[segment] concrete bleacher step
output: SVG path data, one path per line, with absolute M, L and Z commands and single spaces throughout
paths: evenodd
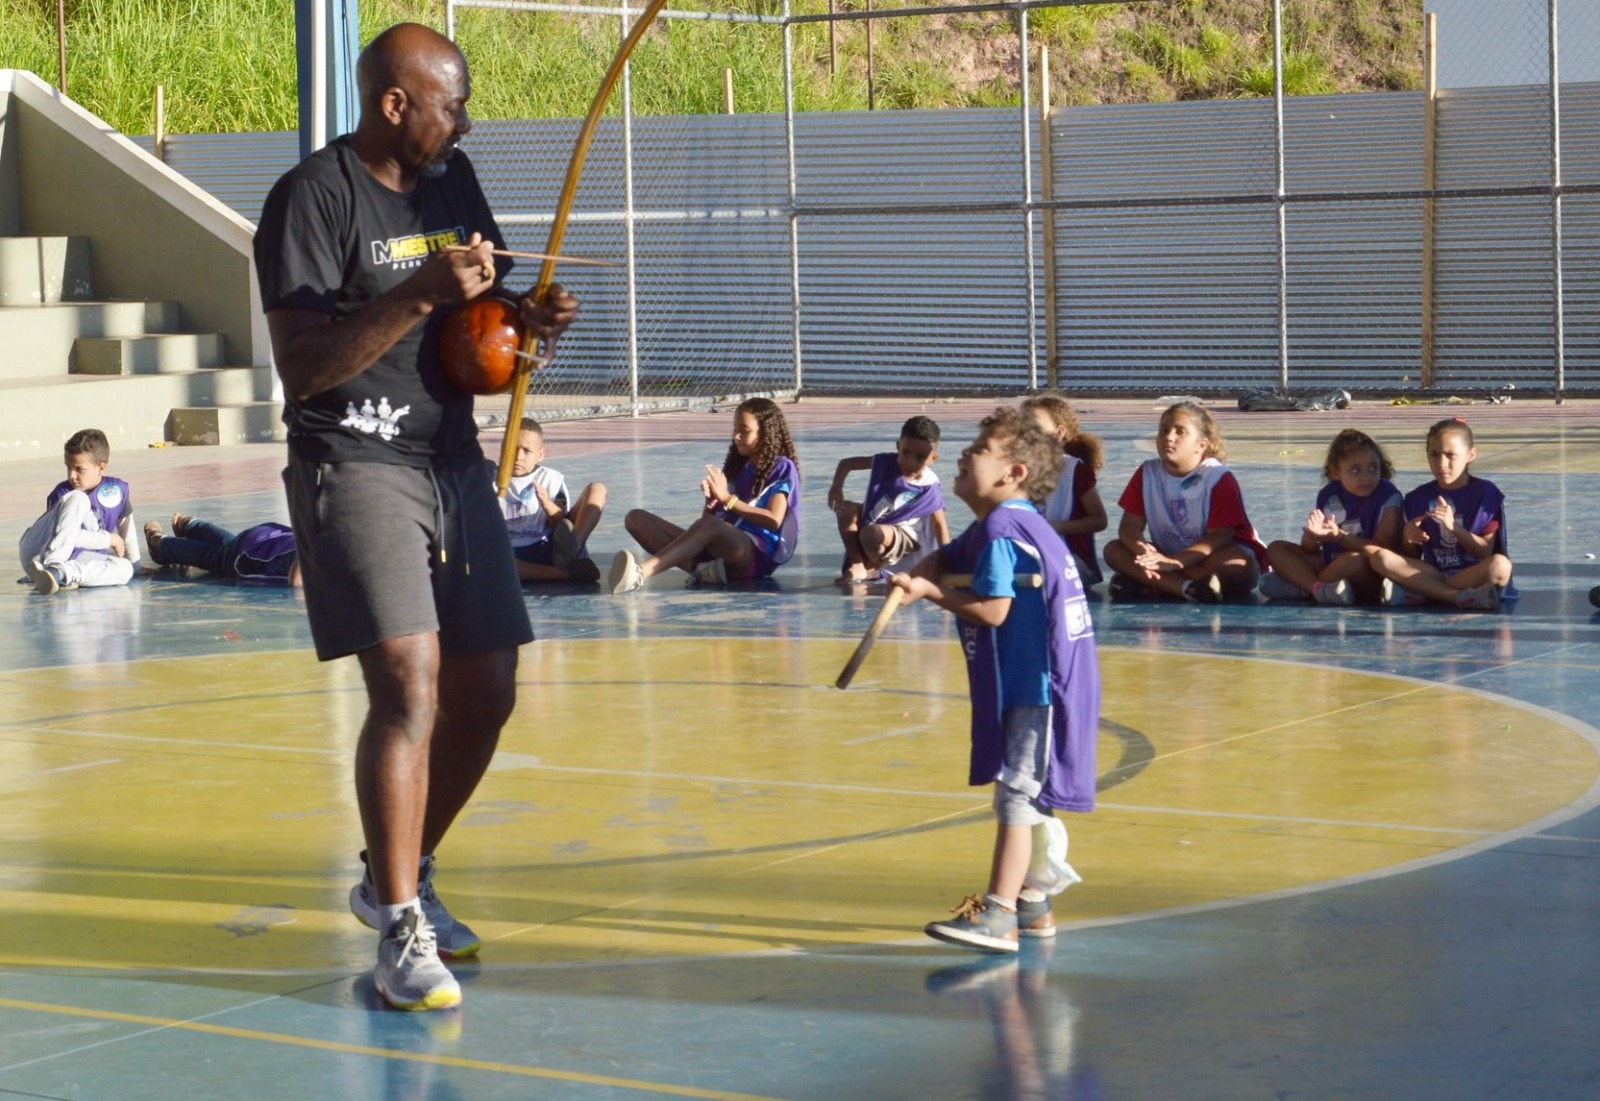
M 89 238 L 80 236 L 0 237 L 0 306 L 16 306 L 88 299 L 91 295 Z
M 119 375 L 161 373 L 183 373 L 222 366 L 223 337 L 215 333 L 157 333 L 153 334 L 78 338 L 73 345 L 71 372 L 82 375 Z
M 180 308 L 174 301 L 92 301 L 0 307 L 0 378 L 22 378 L 63 371 L 72 360 L 73 343 L 82 338 L 100 338 L 112 335 L 135 336 L 176 331 L 180 323 Z
M 169 413 L 164 429 L 165 438 L 172 443 L 183 446 L 212 446 L 221 444 L 283 441 L 288 437 L 282 419 L 283 403 L 265 400 L 241 404 L 229 404 L 205 407 L 173 408 Z
M 74 426 L 92 425 L 106 431 L 114 446 L 144 446 L 165 441 L 184 443 L 243 443 L 284 439 L 280 403 L 271 400 L 272 372 L 270 367 L 224 367 L 192 371 L 119 375 L 53 375 L 22 379 L 0 379 L 0 408 L 5 408 L 4 443 L 11 444 L 35 426 L 57 425 L 64 409 L 70 409 Z M 186 436 L 181 441 L 168 435 L 169 423 L 175 420 Z M 209 427 L 205 423 L 205 414 L 213 414 Z

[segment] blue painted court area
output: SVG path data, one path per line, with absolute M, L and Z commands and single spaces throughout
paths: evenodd
M 822 498 L 840 457 L 889 449 L 905 417 L 924 412 L 944 425 L 943 479 L 991 402 L 876 401 L 787 405 L 805 480 L 801 552 L 768 583 L 723 591 L 664 576 L 626 599 L 578 584 L 527 590 L 538 641 L 522 653 L 518 705 L 494 769 L 439 853 L 439 893 L 485 937 L 481 959 L 456 967 L 466 999 L 459 1011 L 409 1015 L 383 1008 L 370 986 L 374 937 L 344 909 L 360 846 L 349 761 L 365 700 L 354 663 L 316 664 L 296 594 L 193 577 L 143 576 L 126 588 L 40 596 L 18 584 L 0 596 L 0 1077 L 0 1097 L 136 1101 L 177 1097 L 386 1099 L 613 1098 L 963 1099 L 1592 1099 L 1600 1096 L 1600 735 L 1591 724 L 1600 683 L 1600 624 L 1586 594 L 1600 579 L 1598 408 L 1537 403 L 1464 409 L 1479 437 L 1476 471 L 1506 491 L 1518 601 L 1497 614 L 1251 602 L 1212 606 L 1091 599 L 1105 686 L 1097 811 L 1067 820 L 1081 883 L 1055 900 L 1061 933 L 1003 959 L 955 950 L 920 932 L 985 880 L 993 831 L 986 791 L 965 787 L 965 679 L 948 614 L 919 604 L 900 611 L 848 693 L 830 685 L 883 598 L 837 588 L 838 542 Z M 722 458 L 730 412 L 550 425 L 548 459 L 574 486 L 604 480 L 612 502 L 591 547 L 603 566 L 627 542 L 620 517 L 631 506 L 691 519 L 702 465 Z M 1321 454 L 1338 428 L 1360 426 L 1389 448 L 1402 490 L 1423 482 L 1426 424 L 1457 409 L 1362 407 L 1331 414 L 1219 414 L 1252 519 L 1265 539 L 1293 538 L 1320 485 Z M 131 482 L 140 523 L 182 511 L 237 527 L 284 517 L 277 447 L 119 451 L 109 470 Z M 1152 402 L 1082 401 L 1082 425 L 1107 443 L 1099 490 L 1110 509 L 1149 445 L 1160 409 Z M 61 469 L 43 450 L 0 464 L 0 531 L 12 547 Z

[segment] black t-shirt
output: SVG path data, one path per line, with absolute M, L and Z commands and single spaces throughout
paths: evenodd
M 395 193 L 373 179 L 343 136 L 304 160 L 276 183 L 265 203 L 253 245 L 264 310 L 287 308 L 315 310 L 341 320 L 406 280 L 433 252 L 450 245 L 465 244 L 474 231 L 500 246 L 504 243 L 467 155 L 457 150 L 440 178 L 419 177 L 412 194 Z M 412 466 L 480 457 L 472 398 L 442 377 L 436 331 L 449 311 L 441 308 L 413 328 L 363 373 L 303 402 L 290 402 L 284 411 L 292 453 L 309 461 L 370 461 Z M 510 269 L 509 261 L 496 261 L 497 274 Z

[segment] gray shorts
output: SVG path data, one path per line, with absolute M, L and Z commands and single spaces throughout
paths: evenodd
M 1006 709 L 1003 717 L 1005 746 L 1001 774 L 995 785 L 994 807 L 1001 825 L 1032 825 L 1052 813 L 1037 802 L 1047 772 L 1050 753 L 1050 708 L 1046 706 L 1020 706 Z
M 389 639 L 420 633 L 437 633 L 443 655 L 463 655 L 516 647 L 533 639 L 505 525 L 483 463 L 428 469 L 367 462 L 316 463 L 290 457 L 284 476 L 312 634 L 319 660 L 329 660 L 362 651 Z

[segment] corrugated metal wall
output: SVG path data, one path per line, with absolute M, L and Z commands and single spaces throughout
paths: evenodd
M 1030 309 L 1041 382 L 1046 361 L 1042 237 L 1025 226 L 1022 118 L 1016 109 L 804 114 L 795 120 L 803 388 L 812 391 L 1018 390 L 1029 385 Z M 1277 278 L 1272 104 L 1267 100 L 1071 108 L 1054 115 L 1052 135 L 1055 199 L 1081 206 L 1057 211 L 1061 384 L 1076 389 L 1224 390 L 1274 384 L 1278 377 Z M 778 115 L 635 117 L 632 141 L 637 356 L 644 395 L 698 394 L 789 388 L 795 375 L 784 123 Z M 1402 392 L 1420 386 L 1422 202 L 1417 197 L 1363 201 L 1362 194 L 1422 187 L 1422 96 L 1390 94 L 1288 99 L 1285 108 L 1290 384 Z M 1550 200 L 1542 196 L 1437 200 L 1436 388 L 1549 387 L 1554 365 Z M 1446 92 L 1439 101 L 1438 188 L 1541 187 L 1549 183 L 1548 106 L 1541 87 Z M 575 122 L 480 122 L 467 142 L 513 248 L 542 248 Z M 1567 389 L 1600 390 L 1600 196 L 1576 195 L 1563 200 Z M 583 334 L 563 344 L 562 371 L 546 383 L 558 390 L 626 394 L 629 359 L 627 273 L 568 269 L 587 300 Z M 253 220 L 269 183 L 295 159 L 293 134 L 171 137 L 167 161 Z M 594 143 L 564 250 L 579 255 L 625 257 L 621 123 L 609 119 Z M 1564 184 L 1600 184 L 1600 85 L 1562 86 Z M 1035 198 L 1040 194 L 1037 132 L 1029 131 Z M 1253 202 L 1182 206 L 1182 202 L 1231 196 Z M 1029 296 L 1029 246 L 1038 277 Z

